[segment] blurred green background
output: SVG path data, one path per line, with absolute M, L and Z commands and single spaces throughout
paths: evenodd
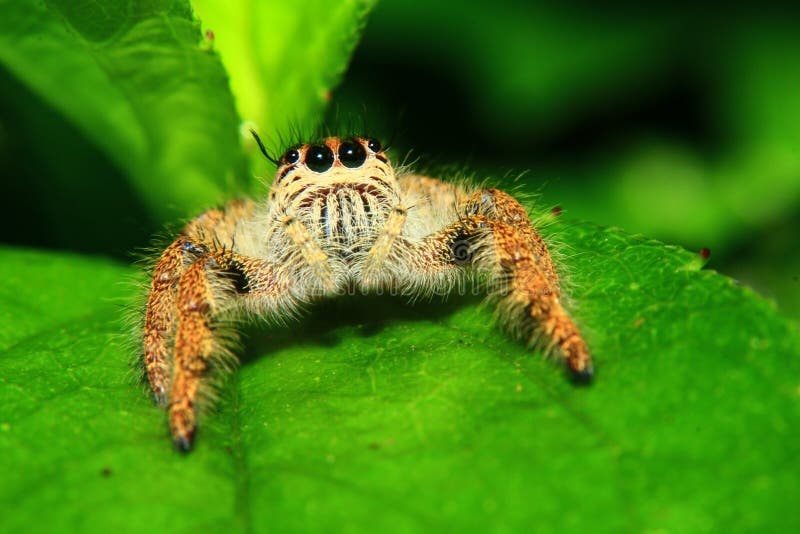
M 430 2 L 387 0 L 375 7 L 342 84 L 333 92 L 326 121 L 335 130 L 339 124 L 355 125 L 393 142 L 395 159 L 408 156 L 417 166 L 442 175 L 464 172 L 539 194 L 543 206 L 560 205 L 571 217 L 623 228 L 695 250 L 706 247 L 712 251 L 710 267 L 737 278 L 777 302 L 784 314 L 800 319 L 800 247 L 796 236 L 800 215 L 800 47 L 797 6 L 763 2 L 751 7 L 676 7 L 670 3 L 642 4 L 625 2 L 565 6 L 556 2 Z M 76 126 L 5 69 L 0 72 L 0 161 L 4 176 L 0 189 L 10 223 L 2 226 L 1 242 L 102 253 L 129 260 L 131 249 L 145 245 L 174 218 L 170 213 L 153 213 L 120 176 L 124 171 Z M 301 17 L 307 24 L 324 25 L 328 14 L 315 8 Z M 244 167 L 230 183 L 248 181 Z M 115 220 L 114 231 L 97 221 Z M 68 3 L 56 2 L 68 17 Z M 291 61 L 278 67 L 292 69 Z

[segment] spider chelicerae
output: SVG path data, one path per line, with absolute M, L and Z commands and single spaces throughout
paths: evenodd
M 170 430 L 176 447 L 184 452 L 192 449 L 200 403 L 211 396 L 213 375 L 221 369 L 230 369 L 237 359 L 230 351 L 237 334 L 230 323 L 252 317 L 279 319 L 296 314 L 306 304 L 355 290 L 362 291 L 389 291 L 410 297 L 447 293 L 475 276 L 484 280 L 487 293 L 497 302 L 499 320 L 519 337 L 536 342 L 560 355 L 578 383 L 589 383 L 593 372 L 589 351 L 576 325 L 561 305 L 559 279 L 546 246 L 520 202 L 501 190 L 464 187 L 395 169 L 376 139 L 328 137 L 318 143 L 297 145 L 281 156 L 270 192 L 264 201 L 238 200 L 195 217 L 161 255 L 154 267 L 144 318 L 142 353 L 146 372 L 157 404 L 168 409 Z M 253 134 L 265 156 L 270 158 L 257 135 Z

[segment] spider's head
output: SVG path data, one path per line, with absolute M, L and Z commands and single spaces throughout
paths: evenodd
M 278 161 L 278 167 L 270 196 L 271 200 L 286 206 L 300 202 L 305 203 L 309 201 L 308 195 L 317 196 L 322 192 L 329 194 L 339 189 L 355 190 L 364 195 L 374 195 L 388 199 L 396 195 L 398 186 L 393 169 L 380 142 L 372 138 L 358 137 L 343 139 L 336 137 L 327 137 L 319 143 L 309 143 L 298 145 L 287 150 Z

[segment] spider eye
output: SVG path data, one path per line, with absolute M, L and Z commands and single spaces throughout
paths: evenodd
M 334 159 L 334 155 L 329 147 L 320 145 L 311 145 L 306 152 L 305 162 L 306 166 L 312 171 L 320 173 L 326 171 L 332 166 Z
M 344 166 L 350 168 L 356 168 L 362 165 L 366 159 L 366 152 L 361 143 L 353 140 L 349 140 L 341 143 L 339 150 L 339 159 Z
M 282 157 L 282 163 L 287 164 L 292 164 L 297 163 L 300 157 L 299 150 L 293 148 L 286 151 Z
M 376 152 L 376 153 L 381 151 L 382 147 L 381 142 L 373 138 L 368 138 L 367 141 L 367 146 L 371 151 Z

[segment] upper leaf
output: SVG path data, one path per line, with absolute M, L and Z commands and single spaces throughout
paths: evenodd
M 159 220 L 174 219 L 221 201 L 235 185 L 234 175 L 239 159 L 237 119 L 224 69 L 216 55 L 201 47 L 199 27 L 193 19 L 188 2 L 163 0 L 154 2 L 90 3 L 52 2 L 6 2 L 0 22 L 0 61 L 51 105 L 61 111 L 124 170 L 134 189 Z M 92 180 L 92 176 L 74 177 L 78 180 Z
M 204 0 L 194 0 L 193 5 L 205 27 L 213 33 L 215 47 L 219 52 L 231 77 L 231 87 L 242 119 L 259 131 L 276 157 L 288 146 L 308 139 L 319 125 L 322 114 L 331 97 L 331 92 L 340 81 L 366 21 L 366 16 L 374 4 L 375 0 L 342 0 L 334 2 L 323 0 L 292 2 L 271 0 L 256 2 L 219 2 Z M 253 168 L 258 175 L 273 168 L 255 149 L 255 143 L 249 143 L 253 156 Z

